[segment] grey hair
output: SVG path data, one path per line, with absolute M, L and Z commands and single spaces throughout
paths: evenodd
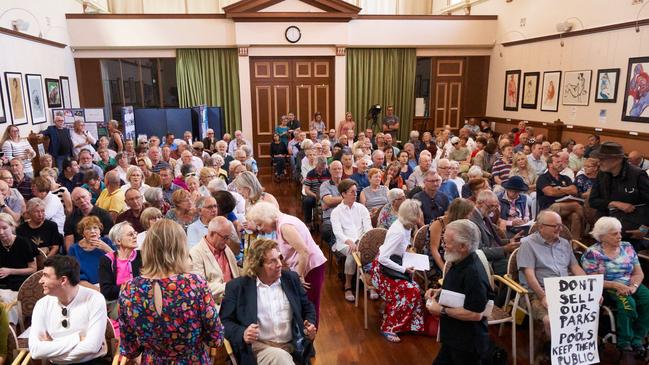
M 243 145 L 239 148 L 242 150 L 246 153 L 246 157 L 250 157 L 252 154 L 252 148 L 248 145 Z
M 387 195 L 388 199 L 388 201 L 390 204 L 394 202 L 397 198 L 404 196 L 405 196 L 405 194 L 403 190 L 399 188 L 394 188 L 389 190 Z
M 146 202 L 150 204 L 157 201 L 164 199 L 163 196 L 163 192 L 161 188 L 159 187 L 151 187 L 147 189 L 146 189 L 143 195 Z
M 212 180 L 208 183 L 207 188 L 211 193 L 213 193 L 217 191 L 222 191 L 227 190 L 227 185 L 224 180 L 220 179 L 221 178 L 217 178 Z
M 222 216 L 217 216 L 210 221 L 208 225 L 208 231 L 216 231 L 220 225 L 228 225 L 230 232 L 230 237 L 229 237 L 232 242 L 239 242 L 239 238 L 235 228 L 232 222 L 231 222 L 226 218 Z
M 601 242 L 601 237 L 606 234 L 612 231 L 621 231 L 622 226 L 619 220 L 615 218 L 611 217 L 606 217 L 606 216 L 598 219 L 595 223 L 590 234 L 597 241 Z
M 479 229 L 476 224 L 467 219 L 461 219 L 448 223 L 446 226 L 446 233 L 450 230 L 455 233 L 455 239 L 460 243 L 467 247 L 470 253 L 474 252 L 478 249 L 480 241 L 480 233 Z
M 483 175 L 483 173 L 482 168 L 476 165 L 474 165 L 469 168 L 468 173 L 467 172 L 469 178 L 475 178 L 482 177 Z
M 316 165 L 318 165 L 322 164 L 327 165 L 327 158 L 324 156 L 318 156 L 316 159 Z
M 45 202 L 41 199 L 36 197 L 29 200 L 26 205 L 26 212 L 30 212 L 34 209 L 38 207 L 45 208 Z
M 488 200 L 494 199 L 497 200 L 497 196 L 493 191 L 489 190 L 481 190 L 476 199 L 476 203 L 483 203 Z
M 400 222 L 405 225 L 411 225 L 416 223 L 422 214 L 421 206 L 421 202 L 417 200 L 413 199 L 406 199 L 399 208 L 398 213 L 398 217 Z
M 312 148 L 313 144 L 313 142 L 309 139 L 305 139 L 301 144 L 300 146 L 302 150 L 304 150 Z
M 110 230 L 108 234 L 109 239 L 116 245 L 119 246 L 118 242 L 122 239 L 124 232 L 124 228 L 128 227 L 132 227 L 131 226 L 130 222 L 124 221 L 114 225 Z
M 206 200 L 210 197 L 206 196 L 201 196 L 196 200 L 195 205 L 195 207 L 198 209 L 202 209 L 205 205 Z
M 454 168 L 458 168 L 460 165 L 460 163 L 459 162 L 455 160 L 451 160 L 450 162 L 450 166 Z
M 373 150 L 371 157 L 373 158 L 378 155 L 385 155 L 385 154 L 382 150 L 378 149 L 374 151 Z
M 257 224 L 262 223 L 270 223 L 277 220 L 281 213 L 278 207 L 272 203 L 267 202 L 263 201 L 259 201 L 259 202 L 252 206 L 249 210 L 246 215 L 247 220 L 253 222 Z

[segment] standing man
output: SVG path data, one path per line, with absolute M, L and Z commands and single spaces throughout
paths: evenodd
M 54 126 L 48 126 L 46 130 L 41 133 L 41 136 L 45 136 L 49 137 L 50 141 L 48 148 L 48 153 L 54 157 L 56 162 L 57 168 L 62 172 L 62 162 L 67 157 L 73 157 L 73 144 L 69 129 L 64 127 L 64 117 L 59 115 L 54 117 Z
M 394 140 L 397 138 L 397 134 L 399 129 L 400 121 L 398 116 L 394 115 L 394 110 L 393 106 L 389 105 L 386 109 L 386 114 L 383 119 L 382 124 L 382 130 L 384 134 L 390 134 Z
M 289 128 L 289 131 L 294 131 L 301 128 L 301 124 L 300 121 L 295 118 L 295 114 L 291 112 L 289 112 L 287 116 L 288 120 L 288 122 L 287 124 Z
M 475 224 L 466 219 L 460 219 L 447 224 L 444 236 L 445 261 L 452 264 L 444 277 L 442 289 L 460 293 L 465 296 L 463 306 L 454 308 L 446 307 L 440 305 L 433 289 L 428 290 L 425 295 L 427 299 L 426 308 L 432 313 L 440 316 L 440 339 L 442 346 L 433 364 L 438 365 L 456 364 L 460 365 L 481 364 L 481 359 L 487 354 L 488 340 L 488 333 L 487 320 L 482 314 L 486 308 L 487 303 L 492 294 L 487 274 L 481 261 L 475 252 L 478 248 L 479 232 Z

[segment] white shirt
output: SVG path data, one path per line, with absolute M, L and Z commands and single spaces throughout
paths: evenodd
M 138 189 L 141 194 L 144 195 L 144 194 L 150 187 L 148 184 L 142 183 L 139 189 Z M 127 182 L 126 184 L 121 186 L 120 189 L 124 191 L 125 193 L 131 188 L 131 184 Z
M 291 330 L 292 320 L 292 311 L 287 297 L 282 288 L 280 278 L 269 286 L 263 283 L 257 278 L 257 316 L 259 327 L 259 340 L 276 342 L 277 343 L 289 343 L 292 339 L 292 334 Z
M 403 256 L 410 242 L 411 230 L 405 228 L 398 218 L 389 228 L 384 243 L 379 248 L 379 254 L 378 259 L 379 263 L 393 270 L 404 273 L 405 271 L 405 267 L 397 264 L 389 258 L 393 255 Z
M 348 246 L 345 241 L 349 240 L 356 242 L 363 234 L 372 229 L 371 220 L 369 212 L 365 206 L 355 201 L 351 208 L 343 202 L 331 211 L 331 220 L 332 228 L 336 241 L 333 247 L 334 251 L 339 251 Z
M 406 183 L 408 190 L 412 190 L 413 189 L 417 186 L 423 186 L 425 173 L 428 171 L 422 172 L 421 168 L 420 166 L 416 166 L 413 172 L 407 180 Z
M 230 141 L 228 147 L 228 153 L 233 156 L 234 156 L 234 152 L 238 149 L 236 138 Z M 243 139 L 245 145 L 252 147 L 252 145 L 247 139 Z M 251 152 L 251 157 L 255 154 Z
M 203 161 L 199 157 L 193 156 L 192 155 L 192 160 L 191 164 L 194 168 L 197 173 L 202 167 L 203 169 L 204 165 Z M 175 176 L 180 176 L 181 174 L 181 166 L 183 165 L 182 160 L 178 160 L 178 161 L 175 166 L 174 171 Z
M 73 146 L 73 150 L 74 156 L 78 156 L 79 152 L 83 149 L 87 149 L 91 152 L 93 156 L 98 156 L 93 146 L 96 142 L 95 138 L 87 131 L 83 131 L 86 133 L 78 134 L 74 129 L 70 129 L 70 135 Z M 83 145 L 79 147 L 75 147 L 79 145 Z
M 126 177 L 128 168 L 129 168 L 133 165 L 130 165 L 125 169 L 118 165 L 114 170 L 115 171 L 118 173 L 119 177 L 122 181 L 127 182 L 127 178 Z
M 472 137 L 468 137 L 466 145 L 470 152 L 472 152 L 477 148 L 476 143 L 473 139 Z
M 29 335 L 29 350 L 33 359 L 47 359 L 57 364 L 78 363 L 87 361 L 105 355 L 107 351 L 105 340 L 105 332 L 107 321 L 106 301 L 100 292 L 78 285 L 78 292 L 70 304 L 65 307 L 60 304 L 57 297 L 48 295 L 38 300 L 33 310 L 31 327 Z M 41 341 L 39 337 L 47 332 L 53 341 Z M 62 308 L 67 308 L 67 318 L 62 315 Z M 65 319 L 68 323 L 68 327 L 64 328 L 61 323 Z M 80 340 L 80 335 L 84 337 L 83 341 Z
M 57 224 L 58 230 L 61 235 L 65 232 L 63 230 L 65 222 L 65 211 L 60 199 L 55 195 L 51 192 L 48 192 L 47 196 L 42 200 L 45 205 L 45 218 L 52 221 Z
M 189 250 L 194 246 L 199 243 L 202 238 L 207 235 L 208 231 L 208 226 L 203 223 L 200 218 L 194 222 L 190 224 L 187 228 L 187 246 Z
M 565 169 L 560 172 L 560 174 L 565 176 L 569 177 L 572 182 L 574 182 L 575 176 L 575 174 L 573 170 L 568 167 L 565 168 Z
M 459 176 L 454 179 L 449 179 L 452 181 L 456 184 L 458 191 L 461 195 L 463 185 L 465 184 L 465 181 Z

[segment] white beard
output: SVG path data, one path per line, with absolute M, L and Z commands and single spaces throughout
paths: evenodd
M 460 257 L 461 256 L 456 253 L 446 252 L 444 252 L 444 260 L 451 263 L 459 261 Z

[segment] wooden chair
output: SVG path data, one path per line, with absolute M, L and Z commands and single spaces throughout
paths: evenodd
M 424 250 L 424 246 L 426 243 L 426 237 L 429 229 L 429 225 L 427 224 L 418 229 L 415 234 L 413 240 L 412 244 L 415 252 L 419 254 L 423 254 Z M 424 291 L 428 289 L 429 282 L 428 280 L 428 276 L 427 272 L 423 271 L 416 271 L 415 274 L 418 277 L 423 280 L 424 284 L 423 289 Z
M 36 258 L 37 270 L 39 271 L 44 269 L 44 263 L 47 258 L 47 256 L 39 247 Z
M 18 339 L 14 327 L 10 324 L 7 340 L 7 358 L 5 362 L 7 364 L 17 365 L 22 363 L 29 355 L 26 349 L 19 350 Z
M 45 296 L 42 286 L 38 283 L 44 271 L 40 270 L 31 275 L 23 282 L 18 291 L 17 300 L 20 306 L 22 312 L 19 322 L 19 328 L 22 334 L 31 324 L 31 318 L 35 304 L 40 299 Z
M 358 307 L 359 287 L 359 281 L 363 281 L 364 291 L 364 328 L 368 329 L 367 311 L 368 301 L 367 296 L 368 290 L 372 289 L 376 290 L 377 288 L 373 287 L 371 283 L 371 274 L 363 272 L 363 267 L 374 260 L 378 256 L 379 248 L 383 243 L 387 234 L 387 230 L 383 228 L 374 228 L 365 233 L 358 241 L 358 251 L 352 254 L 357 265 L 356 292 L 355 306 Z

